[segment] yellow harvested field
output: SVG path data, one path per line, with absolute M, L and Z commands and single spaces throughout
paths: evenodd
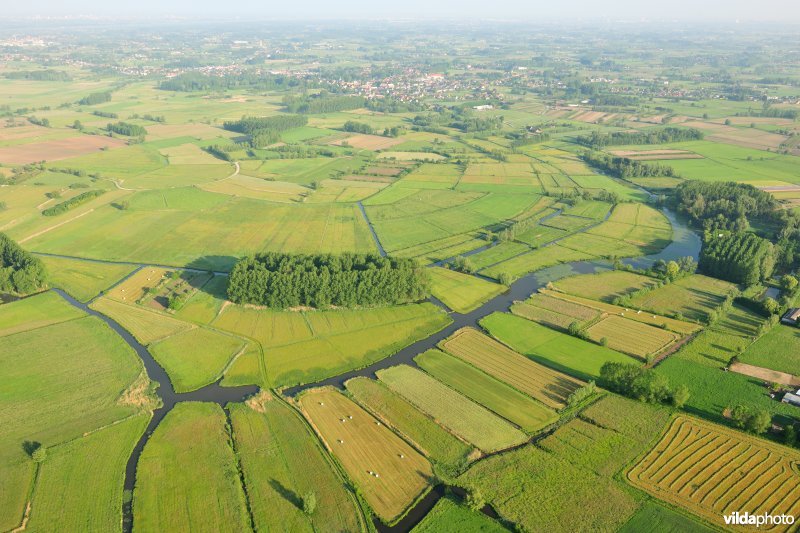
M 169 139 L 178 137 L 189 136 L 199 139 L 210 139 L 221 136 L 226 137 L 230 137 L 238 134 L 225 130 L 221 128 L 199 123 L 194 124 L 164 124 L 148 125 L 146 140 L 149 141 L 161 139 Z
M 327 447 L 338 460 L 376 514 L 385 521 L 391 521 L 403 513 L 427 488 L 433 476 L 432 467 L 426 459 L 407 443 L 370 414 L 341 393 L 330 388 L 309 390 L 298 399 L 304 413 Z
M 721 526 L 725 525 L 723 516 L 736 511 L 753 514 L 800 515 L 800 473 L 798 467 L 800 452 L 796 450 L 726 428 L 685 416 L 677 416 L 661 439 L 645 457 L 629 471 L 628 478 L 634 485 L 658 498 L 685 509 Z M 772 527 L 762 526 L 765 531 L 796 531 L 795 526 L 777 525 Z
M 443 349 L 526 394 L 553 408 L 559 409 L 565 406 L 567 398 L 578 388 L 583 385 L 581 381 L 538 364 L 504 345 L 472 328 L 463 328 L 441 343 Z
M 0 147 L 0 164 L 22 165 L 42 161 L 56 161 L 101 151 L 103 149 L 125 146 L 126 143 L 122 140 L 98 135 L 83 135 L 78 136 L 13 146 Z
M 147 290 L 156 286 L 168 275 L 170 271 L 166 269 L 155 267 L 144 267 L 122 283 L 108 291 L 105 295 L 110 298 L 128 303 L 135 303 L 145 294 Z
M 350 146 L 358 149 L 379 150 L 386 149 L 405 142 L 402 138 L 394 138 L 365 134 L 358 134 L 344 139 L 335 141 L 329 144 L 338 145 L 342 145 L 345 143 Z
M 412 161 L 416 160 L 425 161 L 437 161 L 445 159 L 445 157 L 439 154 L 419 152 L 383 152 L 378 155 L 378 158 L 395 159 L 399 161 Z
M 685 122 L 685 126 L 696 128 L 707 132 L 706 139 L 711 141 L 731 144 L 744 147 L 764 150 L 769 149 L 773 150 L 778 148 L 786 139 L 785 136 L 752 128 L 739 128 L 722 124 L 716 124 L 698 121 Z
M 607 339 L 608 347 L 621 352 L 643 358 L 649 355 L 658 353 L 680 338 L 677 334 L 640 322 L 636 322 L 620 316 L 612 315 L 604 318 L 587 329 L 587 333 L 592 340 L 599 341 L 603 338 Z

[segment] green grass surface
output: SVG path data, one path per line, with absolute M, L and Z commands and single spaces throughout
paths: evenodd
M 479 405 L 420 371 L 405 365 L 401 365 L 377 372 L 379 379 L 393 390 L 403 396 L 419 408 L 430 415 L 439 423 L 484 451 L 492 451 L 512 446 L 525 441 L 526 435 L 505 421 Z
M 526 530 L 571 531 L 615 531 L 629 520 L 638 510 L 640 503 L 630 490 L 613 477 L 624 465 L 646 449 L 667 423 L 668 412 L 641 403 L 612 396 L 607 396 L 589 408 L 582 416 L 567 423 L 541 442 L 541 447 L 531 445 L 481 461 L 458 479 L 468 486 L 476 487 L 501 516 Z
M 697 533 L 710 533 L 716 531 L 684 515 L 653 502 L 646 502 L 638 512 L 620 529 L 618 533 L 638 533 L 645 530 L 655 533 L 681 533 L 689 531 Z
M 446 497 L 441 499 L 422 521 L 411 532 L 416 533 L 460 533 L 464 532 L 485 533 L 502 533 L 507 530 L 497 522 L 482 514 L 457 503 L 451 499 Z
M 527 396 L 460 360 L 437 350 L 429 350 L 415 358 L 418 365 L 424 370 L 438 380 L 515 424 L 527 432 L 534 432 L 555 421 L 558 417 L 555 412 Z
M 133 271 L 135 267 L 128 265 L 103 264 L 51 257 L 41 257 L 49 272 L 51 285 L 61 288 L 80 301 L 86 302 L 106 289 Z
M 635 297 L 632 301 L 633 306 L 655 312 L 660 314 L 681 313 L 685 318 L 693 320 L 705 320 L 709 311 L 719 306 L 724 300 L 727 294 L 735 288 L 734 284 L 706 276 L 695 274 L 664 286 L 641 296 Z
M 558 290 L 583 297 L 607 302 L 611 302 L 614 298 L 623 296 L 646 287 L 655 285 L 657 281 L 648 277 L 625 271 L 612 270 L 605 272 L 567 277 L 556 282 L 555 286 Z
M 228 435 L 225 416 L 221 408 L 215 404 L 190 402 L 177 404 L 156 429 L 144 449 L 137 467 L 137 483 L 133 498 L 134 522 L 137 531 L 157 531 L 187 529 L 224 532 L 237 532 L 249 529 L 245 497 L 237 470 L 236 459 Z
M 540 363 L 585 380 L 598 379 L 601 366 L 607 362 L 633 363 L 634 359 L 613 350 L 559 332 L 517 316 L 509 314 L 493 313 L 479 322 L 491 334 L 509 345 L 515 350 Z
M 109 328 L 96 317 L 84 317 L 0 338 L 0 379 L 4 383 L 0 416 L 0 474 L 3 481 L 0 491 L 0 525 L 6 529 L 14 529 L 22 518 L 26 496 L 33 478 L 33 463 L 23 447 L 25 442 L 39 443 L 43 446 L 50 447 L 81 436 L 85 433 L 135 413 L 137 409 L 119 402 L 120 395 L 137 377 L 142 370 L 141 364 L 131 349 Z
M 492 283 L 482 279 L 455 271 L 443 268 L 436 267 L 430 269 L 431 279 L 431 293 L 453 310 L 459 313 L 466 313 L 475 309 L 488 300 L 506 290 L 505 286 Z
M 195 390 L 213 382 L 220 376 L 228 363 L 244 346 L 244 342 L 240 339 L 203 328 L 195 328 L 167 338 L 150 346 L 150 351 L 159 364 L 166 370 L 177 393 Z
M 367 378 L 359 377 L 347 381 L 346 388 L 361 405 L 402 434 L 419 448 L 432 460 L 452 473 L 464 467 L 473 448 L 440 426 L 431 418 L 415 407 L 401 396 L 379 382 Z
M 148 419 L 147 415 L 140 415 L 48 450 L 48 457 L 41 467 L 34 491 L 31 516 L 26 531 L 47 531 L 57 524 L 59 529 L 74 531 L 119 531 L 122 516 L 123 486 L 125 467 L 134 446 L 145 429 Z
M 85 316 L 83 312 L 70 305 L 62 298 L 53 292 L 46 292 L 0 306 L 0 337 L 34 329 L 49 325 L 71 320 Z
M 177 320 L 166 315 L 137 305 L 130 305 L 118 302 L 107 297 L 102 297 L 91 304 L 92 308 L 110 317 L 127 330 L 140 342 L 146 345 L 193 328 L 191 324 Z
M 242 404 L 234 404 L 230 407 L 233 432 L 237 451 L 239 455 L 256 528 L 260 531 L 286 530 L 297 531 L 355 531 L 361 529 L 358 510 L 353 497 L 347 491 L 329 459 L 324 453 L 315 436 L 296 412 L 278 400 L 272 399 L 261 403 L 257 411 Z M 309 493 L 314 493 L 317 504 L 314 514 L 310 516 L 302 511 L 302 499 Z
M 198 191 L 180 200 L 178 207 L 158 206 L 159 194 L 138 193 L 131 202 L 131 208 L 123 211 L 109 205 L 99 207 L 89 214 L 34 238 L 26 243 L 32 250 L 109 260 L 132 261 L 216 269 L 230 269 L 238 256 L 256 251 L 327 252 L 357 251 L 362 252 L 375 251 L 375 246 L 367 226 L 357 206 L 346 204 L 281 204 Z M 140 194 L 150 195 L 142 208 L 135 208 L 136 197 Z
M 763 367 L 800 376 L 800 328 L 783 325 L 777 325 L 749 346 L 745 352 L 740 356 L 740 360 L 745 363 Z

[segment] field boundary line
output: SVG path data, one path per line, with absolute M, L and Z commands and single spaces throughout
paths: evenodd
M 50 231 L 56 229 L 85 215 L 93 212 L 96 208 L 92 208 L 74 217 L 64 221 L 33 234 L 19 240 L 20 245 L 21 244 L 41 235 Z

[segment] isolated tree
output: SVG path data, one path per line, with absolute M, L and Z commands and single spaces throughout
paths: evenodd
M 32 460 L 37 463 L 42 463 L 47 457 L 46 448 L 41 446 L 36 448 L 31 455 Z
M 794 424 L 790 423 L 785 426 L 784 432 L 784 443 L 789 446 L 795 446 L 797 443 L 797 433 Z
M 477 487 L 473 487 L 467 491 L 466 502 L 467 506 L 475 511 L 479 511 L 486 505 L 485 500 L 482 494 Z
M 673 392 L 672 397 L 672 402 L 673 406 L 680 409 L 685 405 L 691 395 L 687 386 L 681 383 Z
M 763 434 L 771 427 L 772 421 L 772 417 L 768 411 L 760 410 L 746 419 L 745 428 L 749 431 L 756 434 Z
M 309 492 L 304 495 L 302 502 L 303 508 L 303 512 L 310 516 L 315 512 L 317 504 L 316 496 L 314 492 Z
M 745 406 L 740 404 L 729 408 L 730 416 L 735 425 L 740 428 L 744 428 L 747 421 L 750 417 L 750 410 Z

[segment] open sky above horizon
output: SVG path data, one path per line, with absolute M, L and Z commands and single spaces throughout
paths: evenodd
M 230 4 L 216 0 L 127 0 L 112 2 L 105 0 L 27 0 L 23 2 L 8 2 L 0 16 L 11 17 L 21 16 L 66 17 L 75 16 L 121 17 L 180 16 L 195 18 L 218 17 L 257 17 L 261 19 L 444 19 L 479 19 L 526 21 L 583 20 L 592 19 L 615 20 L 670 20 L 740 22 L 744 23 L 765 21 L 786 22 L 800 22 L 800 5 L 794 0 L 765 0 L 761 2 L 746 0 L 711 0 L 704 2 L 689 0 L 675 0 L 659 3 L 636 0 L 614 0 L 602 3 L 591 0 L 496 0 L 492 2 L 473 0 L 405 0 L 401 2 L 377 2 L 373 0 L 296 0 L 292 1 L 240 0 Z

